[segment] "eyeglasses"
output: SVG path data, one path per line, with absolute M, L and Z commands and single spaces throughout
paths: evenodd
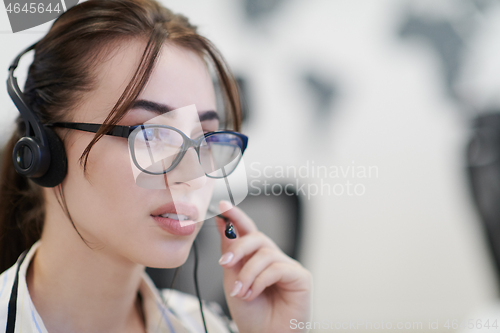
M 130 149 L 131 157 L 136 167 L 142 172 L 153 175 L 161 175 L 173 170 L 180 162 L 189 148 L 193 147 L 197 153 L 199 162 L 207 176 L 211 178 L 224 178 L 233 172 L 241 159 L 248 142 L 248 137 L 238 132 L 224 130 L 207 133 L 193 140 L 177 128 L 165 125 L 144 124 L 133 126 L 113 126 L 105 135 L 127 138 Z M 51 127 L 59 127 L 97 133 L 102 124 L 80 123 L 67 123 L 59 122 L 45 125 Z

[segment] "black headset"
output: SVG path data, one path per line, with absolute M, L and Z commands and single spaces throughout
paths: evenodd
M 37 42 L 20 53 L 13 61 L 9 67 L 9 74 L 7 82 L 7 87 L 8 93 L 20 113 L 25 125 L 26 131 L 25 136 L 18 140 L 13 149 L 12 158 L 15 170 L 20 174 L 31 179 L 37 184 L 44 187 L 54 187 L 60 184 L 66 176 L 67 170 L 67 159 L 63 143 L 55 132 L 51 129 L 44 126 L 35 113 L 27 104 L 23 93 L 18 86 L 17 79 L 14 75 L 14 71 L 17 67 L 20 59 L 24 54 L 35 48 Z

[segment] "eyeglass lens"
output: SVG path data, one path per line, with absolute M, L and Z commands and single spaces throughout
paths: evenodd
M 139 168 L 155 174 L 162 174 L 175 163 L 179 163 L 178 158 L 184 151 L 184 140 L 181 134 L 175 130 L 163 127 L 156 127 L 152 126 L 144 127 L 140 126 L 133 131 L 137 133 L 132 133 L 135 162 Z M 242 155 L 241 151 L 243 143 L 239 137 L 231 133 L 215 133 L 206 136 L 201 142 L 199 148 L 199 162 L 203 169 L 206 175 L 215 178 L 221 178 L 231 173 L 236 167 Z

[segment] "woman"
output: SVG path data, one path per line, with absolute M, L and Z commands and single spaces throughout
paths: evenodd
M 203 318 L 192 310 L 192 297 L 165 290 L 163 294 L 175 301 L 165 305 L 144 270 L 145 266 L 171 268 L 184 264 L 204 218 L 213 186 L 210 175 L 201 161 L 200 141 L 193 140 L 218 130 L 215 93 L 209 71 L 212 67 L 220 80 L 226 103 L 224 118 L 235 130 L 239 130 L 239 101 L 233 78 L 219 53 L 183 16 L 175 15 L 152 0 L 89 0 L 71 8 L 57 19 L 48 33 L 34 48 L 35 57 L 28 74 L 23 98 L 48 133 L 53 129 L 62 140 L 67 160 L 67 172 L 57 149 L 49 148 L 58 158 L 50 161 L 48 176 L 25 178 L 14 170 L 11 154 L 20 138 L 26 134 L 26 124 L 19 119 L 16 130 L 5 150 L 1 176 L 0 229 L 0 270 L 5 271 L 0 277 L 0 326 L 9 329 L 8 316 L 14 317 L 15 332 L 182 332 L 203 331 L 203 320 L 210 333 L 228 331 L 221 318 L 205 307 Z M 224 269 L 224 288 L 231 315 L 240 332 L 291 332 L 290 321 L 304 322 L 310 319 L 311 275 L 300 264 L 288 257 L 267 237 L 258 231 L 253 221 L 240 210 L 222 201 L 219 208 L 233 224 L 239 238 L 231 239 L 224 237 L 226 221 L 216 219 L 221 238 L 221 264 Z M 134 128 L 149 136 L 144 125 L 157 122 L 190 142 L 197 142 L 197 149 L 186 149 L 180 159 L 162 160 L 165 174 L 151 176 L 164 181 L 164 188 L 145 187 L 131 168 L 149 173 L 129 152 L 135 151 L 124 138 L 134 134 Z M 90 132 L 67 123 L 104 124 Z M 122 138 L 112 133 L 119 126 L 133 126 Z M 13 162 L 22 164 L 26 153 L 17 147 Z M 8 306 L 12 294 L 17 295 L 13 311 Z M 200 121 L 189 121 L 194 109 Z M 150 142 L 136 135 L 137 142 Z M 16 272 L 19 268 L 16 291 Z

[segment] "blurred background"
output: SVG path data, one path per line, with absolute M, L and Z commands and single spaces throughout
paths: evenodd
M 468 330 L 484 326 L 489 318 L 490 332 L 500 328 L 500 309 L 498 305 L 500 236 L 500 115 L 500 27 L 500 1 L 494 0 L 197 0 L 161 1 L 165 6 L 188 17 L 223 53 L 237 77 L 244 100 L 245 119 L 243 131 L 251 139 L 244 160 L 250 194 L 240 206 L 290 255 L 298 259 L 314 276 L 314 322 L 323 323 L 311 332 L 392 330 L 446 332 Z M 202 297 L 222 303 L 221 272 L 217 264 L 220 252 L 213 222 L 209 220 L 200 237 L 200 279 Z M 43 36 L 50 27 L 49 23 L 12 35 L 6 13 L 1 11 L 0 25 L 2 49 L 0 61 L 7 79 L 7 66 L 20 51 Z M 17 112 L 4 89 L 0 91 L 0 143 L 5 143 Z M 27 55 L 16 72 L 20 85 L 24 86 L 26 67 L 31 63 L 32 55 Z M 157 284 L 168 286 L 171 275 L 153 271 Z M 181 270 L 189 277 L 193 273 L 191 258 Z M 192 285 L 181 278 L 178 287 L 189 291 Z

